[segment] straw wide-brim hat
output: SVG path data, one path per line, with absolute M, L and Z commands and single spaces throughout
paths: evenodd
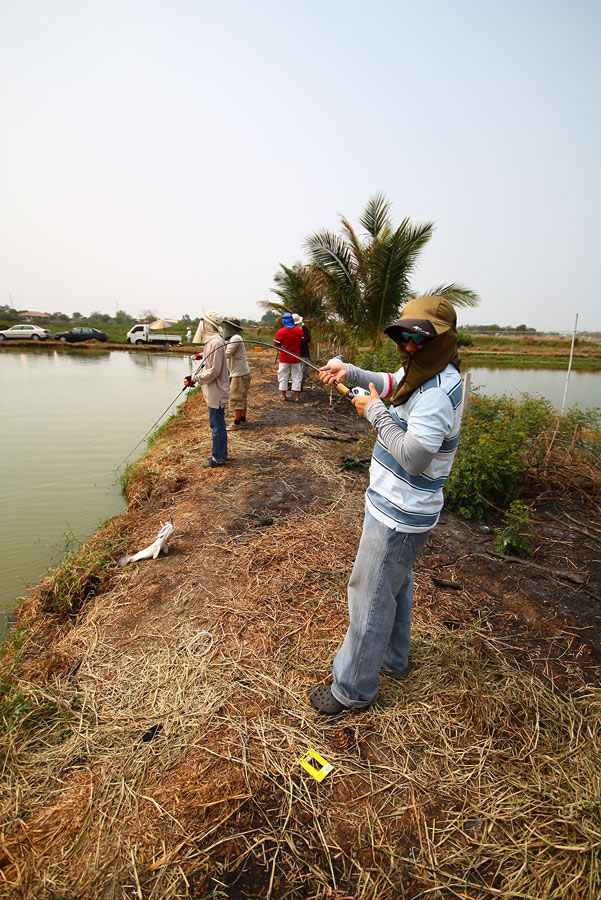
M 207 311 L 200 313 L 200 318 L 205 321 L 209 323 L 218 329 L 221 326 L 222 318 L 218 312 L 214 310 L 207 310 Z
M 293 318 L 295 325 L 302 326 L 304 322 L 303 317 L 298 314 L 293 314 Z

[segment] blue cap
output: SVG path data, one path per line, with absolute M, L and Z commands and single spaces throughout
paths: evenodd
M 293 328 L 295 324 L 292 314 L 287 312 L 283 315 L 282 320 L 284 327 L 289 328 Z

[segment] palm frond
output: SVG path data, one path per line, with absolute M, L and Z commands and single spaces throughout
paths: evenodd
M 406 253 L 413 256 L 413 265 L 416 261 L 415 257 L 432 236 L 435 226 L 434 222 L 427 222 L 416 225 L 412 225 L 409 218 L 405 218 L 395 233 L 398 234 L 404 245 Z
M 346 288 L 354 286 L 355 280 L 351 251 L 345 241 L 327 230 L 323 230 L 312 235 L 307 238 L 305 245 L 311 256 L 313 265 L 321 269 L 331 279 Z
M 360 279 L 365 280 L 367 276 L 368 260 L 369 255 L 367 249 L 357 235 L 352 226 L 345 217 L 341 221 L 342 227 L 341 231 L 342 235 L 342 239 L 346 241 L 351 251 L 353 261 L 355 270 Z
M 369 337 L 374 345 L 378 344 L 383 324 L 397 317 L 404 304 L 413 296 L 410 281 L 421 251 L 431 237 L 435 227 L 433 221 L 414 225 L 407 216 L 394 232 L 390 213 L 391 205 L 382 192 L 377 192 L 369 200 L 359 220 L 365 233 L 358 234 L 346 218 L 341 217 L 342 228 L 339 236 L 324 229 L 308 237 L 304 244 L 310 255 L 310 268 L 313 274 L 308 281 L 307 292 L 319 296 L 329 314 L 344 321 L 349 332 L 360 338 Z M 456 283 L 438 287 L 432 292 L 446 297 L 457 306 L 476 305 L 480 300 L 474 292 Z
M 321 282 L 313 267 L 295 263 L 291 268 L 280 263 L 280 270 L 274 276 L 275 287 L 271 288 L 271 292 L 282 299 L 282 305 L 275 301 L 262 301 L 261 305 L 269 309 L 295 312 L 306 318 L 323 318 L 326 312 Z
M 266 310 L 270 310 L 274 312 L 283 314 L 285 312 L 289 310 L 287 304 L 277 302 L 277 301 L 264 300 L 260 300 L 256 302 L 260 307 Z
M 382 192 L 378 192 L 369 199 L 365 209 L 359 219 L 360 223 L 368 234 L 375 240 L 382 236 L 382 232 L 391 230 L 391 221 L 390 214 L 391 204 Z
M 372 338 L 377 344 L 383 323 L 395 319 L 408 297 L 410 277 L 421 249 L 430 238 L 433 226 L 429 223 L 411 227 L 409 220 L 404 220 L 400 227 L 385 241 L 381 241 L 374 245 L 371 263 L 371 276 L 365 304 L 369 307 L 369 320 L 371 324 Z
M 440 285 L 427 291 L 423 292 L 422 296 L 439 296 L 444 297 L 456 307 L 465 308 L 477 306 L 480 302 L 480 297 L 476 292 L 464 286 L 457 283 L 452 283 L 445 285 Z

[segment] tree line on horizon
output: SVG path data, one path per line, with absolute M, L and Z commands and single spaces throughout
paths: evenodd
M 48 321 L 60 323 L 65 322 L 88 325 L 111 324 L 132 325 L 138 322 L 150 322 L 157 318 L 156 313 L 143 311 L 136 317 L 120 309 L 114 316 L 100 311 L 91 312 L 88 316 L 76 311 L 70 315 L 63 312 L 47 313 Z M 468 334 L 475 333 L 533 334 L 544 333 L 533 327 L 523 324 L 518 326 L 506 325 L 500 325 L 495 323 L 482 325 L 462 325 L 460 330 Z M 267 309 L 259 319 L 245 318 L 240 319 L 242 326 L 251 328 L 262 326 L 275 327 L 280 324 L 284 308 L 284 304 L 273 304 L 277 309 Z M 27 310 L 18 310 L 7 305 L 0 305 L 0 323 L 14 323 L 22 321 L 22 314 Z M 194 326 L 198 324 L 198 317 L 192 318 L 186 314 L 179 319 L 175 328 L 180 327 Z

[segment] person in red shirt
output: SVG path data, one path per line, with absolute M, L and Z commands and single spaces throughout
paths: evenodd
M 301 328 L 295 324 L 292 313 L 286 312 L 282 318 L 283 326 L 275 333 L 274 345 L 280 349 L 278 372 L 278 383 L 281 394 L 282 400 L 286 400 L 289 381 L 292 381 L 292 390 L 295 394 L 295 400 L 299 402 L 302 382 L 302 364 L 296 357 L 300 356 L 301 344 L 306 340 Z

